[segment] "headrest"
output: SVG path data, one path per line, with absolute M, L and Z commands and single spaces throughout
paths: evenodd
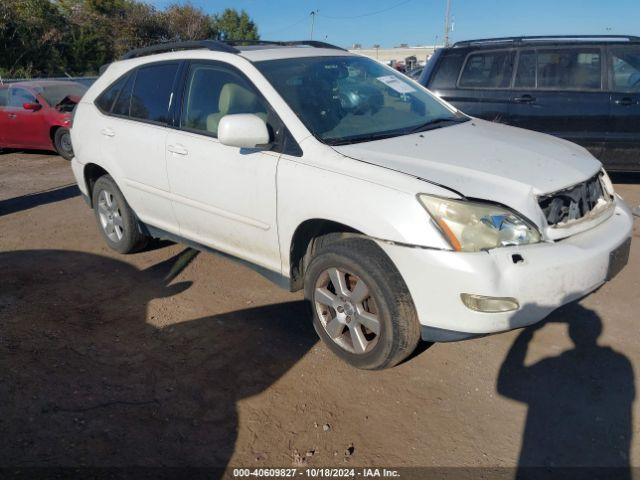
M 220 113 L 224 114 L 241 113 L 247 113 L 252 111 L 255 107 L 257 99 L 257 95 L 245 88 L 234 83 L 226 83 L 221 90 L 218 104 Z

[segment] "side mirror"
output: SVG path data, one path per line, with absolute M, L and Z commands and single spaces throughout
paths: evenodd
M 253 114 L 230 114 L 222 117 L 218 126 L 218 139 L 224 145 L 242 148 L 250 148 L 263 147 L 268 145 L 270 141 L 270 136 L 265 121 L 258 116 Z
M 33 103 L 25 103 L 23 104 L 23 108 L 26 110 L 37 111 L 41 109 L 42 107 L 42 105 L 36 102 L 31 102 Z

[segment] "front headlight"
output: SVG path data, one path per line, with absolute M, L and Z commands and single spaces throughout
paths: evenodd
M 440 229 L 455 251 L 475 252 L 503 246 L 522 245 L 540 242 L 540 234 L 536 228 L 514 212 L 503 207 L 491 204 L 448 199 L 422 194 L 418 198 Z

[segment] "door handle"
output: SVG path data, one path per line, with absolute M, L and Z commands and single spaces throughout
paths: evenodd
M 638 102 L 634 102 L 632 98 L 630 97 L 623 97 L 623 98 L 615 100 L 615 104 L 617 105 L 626 106 L 630 106 Z
M 109 137 L 114 137 L 115 135 L 115 131 L 110 128 L 105 128 L 101 130 L 101 134 L 104 136 Z
M 185 156 L 188 155 L 188 151 L 183 145 L 179 144 L 174 144 L 176 145 L 169 145 L 167 146 L 167 150 L 172 153 Z
M 535 102 L 536 98 L 531 95 L 527 94 L 521 96 L 513 98 L 513 101 L 516 103 L 530 104 Z
M 9 119 L 14 119 L 16 118 L 16 114 L 12 113 L 9 113 L 8 116 Z

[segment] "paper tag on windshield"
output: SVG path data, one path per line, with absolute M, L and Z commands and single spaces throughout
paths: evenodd
M 377 80 L 383 83 L 394 90 L 399 93 L 408 93 L 413 92 L 416 90 L 408 84 L 403 82 L 396 77 L 392 75 L 377 77 Z

